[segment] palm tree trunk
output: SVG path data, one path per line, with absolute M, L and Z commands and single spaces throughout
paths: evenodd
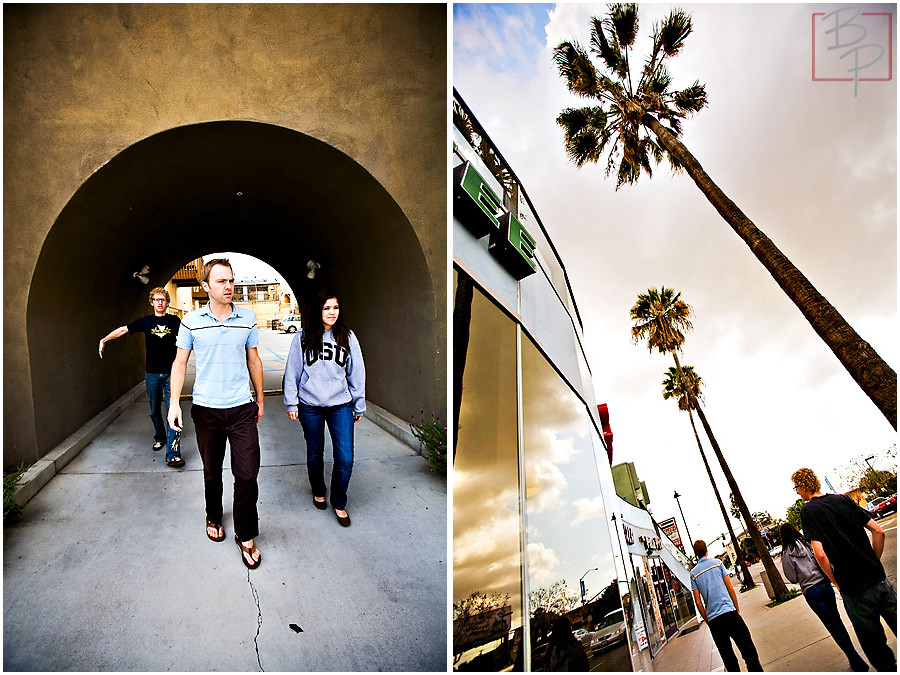
M 711 469 L 704 452 L 693 418 L 692 411 L 688 409 L 690 422 L 699 448 L 702 459 L 708 475 L 725 522 L 728 533 L 735 551 L 736 560 L 735 564 L 740 568 L 744 586 L 748 588 L 755 586 L 753 580 L 744 560 L 742 552 L 732 528 L 729 518 L 720 494 L 715 483 Z
M 466 364 L 469 341 L 472 310 L 473 292 L 473 282 L 464 272 L 458 272 L 453 315 L 453 377 L 454 407 L 453 436 L 454 440 L 453 455 L 454 463 L 457 447 L 463 378 Z
M 895 371 L 856 332 L 827 300 L 817 291 L 809 281 L 776 246 L 725 194 L 712 180 L 689 150 L 652 115 L 645 113 L 641 123 L 652 131 L 666 150 L 678 160 L 713 206 L 747 245 L 851 375 L 884 415 L 896 431 L 897 428 L 897 380 Z
M 696 410 L 730 488 L 734 496 L 746 524 L 748 533 L 758 550 L 776 599 L 788 593 L 787 588 L 771 557 L 733 476 L 714 436 L 703 412 L 692 393 L 688 393 L 695 410 Z M 672 351 L 680 379 L 685 383 L 676 351 Z

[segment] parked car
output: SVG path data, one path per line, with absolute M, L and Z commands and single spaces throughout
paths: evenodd
M 589 631 L 583 628 L 578 628 L 572 632 L 573 636 L 578 640 L 579 640 L 584 647 L 590 646 L 591 641 L 593 634 Z
M 614 646 L 625 642 L 627 638 L 624 615 L 622 609 L 618 609 L 610 612 L 605 616 L 600 626 L 599 630 L 595 632 L 591 642 L 591 650 L 594 655 L 606 651 Z
M 301 327 L 301 317 L 298 315 L 290 315 L 279 320 L 277 327 L 278 329 L 287 333 L 295 333 Z
M 896 494 L 888 497 L 879 497 L 874 499 L 867 504 L 865 508 L 872 514 L 874 518 L 880 518 L 892 513 L 897 513 L 896 498 Z

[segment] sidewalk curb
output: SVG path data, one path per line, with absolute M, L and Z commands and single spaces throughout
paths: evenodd
M 12 497 L 19 505 L 24 506 L 58 473 L 118 417 L 142 394 L 146 392 L 145 385 L 142 381 L 68 437 L 61 443 L 32 465 L 20 479 L 18 486 Z
M 389 433 L 394 437 L 407 445 L 418 454 L 422 455 L 422 444 L 420 440 L 412 434 L 407 423 L 380 407 L 367 400 L 365 416 L 381 428 Z

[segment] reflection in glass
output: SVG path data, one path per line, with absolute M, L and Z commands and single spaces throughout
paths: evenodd
M 509 671 L 519 659 L 517 670 L 522 670 L 522 659 L 518 645 L 521 640 L 522 612 L 521 584 L 522 564 L 520 555 L 516 378 L 516 327 L 477 288 L 471 294 L 469 336 L 462 376 L 458 439 L 454 464 L 453 540 L 453 648 L 454 670 Z M 455 292 L 464 273 L 454 272 Z
M 522 403 L 523 407 L 528 571 L 532 670 L 631 670 L 631 665 L 609 530 L 592 439 L 596 438 L 584 403 L 569 388 L 530 341 L 522 337 Z M 565 624 L 567 620 L 570 634 L 563 641 L 559 634 Z

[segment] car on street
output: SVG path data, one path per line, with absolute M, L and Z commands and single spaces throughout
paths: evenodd
M 572 632 L 573 636 L 585 647 L 589 647 L 593 634 L 591 632 L 583 628 L 578 628 Z
M 301 327 L 301 317 L 298 315 L 290 315 L 279 320 L 277 324 L 277 329 L 287 333 L 295 333 Z
M 892 495 L 888 497 L 879 497 L 874 499 L 867 504 L 865 508 L 873 515 L 873 518 L 881 518 L 891 513 L 897 513 L 896 499 L 896 495 Z
M 600 625 L 600 628 L 595 632 L 591 641 L 591 650 L 594 655 L 608 650 L 617 645 L 625 642 L 627 637 L 624 614 L 622 609 L 617 609 L 606 614 Z

